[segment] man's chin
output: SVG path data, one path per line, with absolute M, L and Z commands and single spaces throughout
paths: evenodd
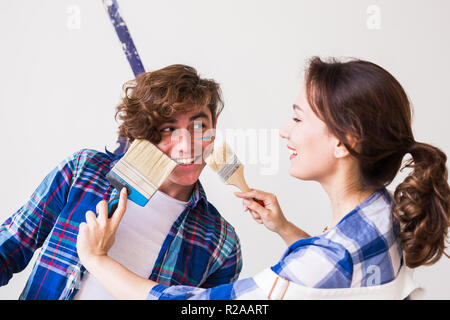
M 198 180 L 202 170 L 202 166 L 197 165 L 193 164 L 195 165 L 184 166 L 180 165 L 177 165 L 172 174 L 170 178 L 171 181 L 179 185 L 188 186 L 195 184 Z

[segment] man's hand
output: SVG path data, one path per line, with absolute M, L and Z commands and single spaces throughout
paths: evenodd
M 115 233 L 126 210 L 127 196 L 127 192 L 124 187 L 121 191 L 118 206 L 111 218 L 108 218 L 108 206 L 107 202 L 103 200 L 98 203 L 96 208 L 97 216 L 91 211 L 86 211 L 86 222 L 81 223 L 79 227 L 79 231 L 77 239 L 77 250 L 81 263 L 86 266 L 95 259 L 99 257 L 105 256 L 113 244 L 115 239 Z

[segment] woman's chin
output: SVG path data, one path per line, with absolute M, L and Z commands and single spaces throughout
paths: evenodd
M 294 170 L 293 168 L 290 168 L 289 173 L 290 176 L 297 179 L 306 181 L 307 180 L 311 180 L 311 178 L 306 174 L 298 170 Z

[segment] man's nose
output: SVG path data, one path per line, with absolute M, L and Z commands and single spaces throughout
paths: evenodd
M 180 129 L 173 133 L 174 134 L 172 138 L 172 139 L 174 143 L 174 147 L 172 152 L 175 157 L 186 155 L 190 156 L 191 151 L 192 147 L 192 137 L 189 131 L 184 129 Z

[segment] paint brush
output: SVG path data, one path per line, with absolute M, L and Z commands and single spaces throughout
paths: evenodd
M 225 141 L 223 144 L 216 148 L 206 157 L 205 161 L 212 170 L 218 173 L 219 177 L 228 185 L 233 185 L 239 188 L 242 192 L 246 192 L 251 191 L 247 184 L 244 175 L 244 167 L 228 144 Z M 264 207 L 264 202 L 260 200 L 252 199 L 257 202 Z
M 128 199 L 141 206 L 145 206 L 150 199 L 177 165 L 174 161 L 155 146 L 147 140 L 135 139 L 128 150 L 124 155 L 114 166 L 110 172 L 106 176 L 109 181 L 119 192 L 114 199 L 109 202 L 108 209 L 108 215 L 110 218 L 117 207 L 120 195 L 120 191 L 123 187 L 127 187 Z

